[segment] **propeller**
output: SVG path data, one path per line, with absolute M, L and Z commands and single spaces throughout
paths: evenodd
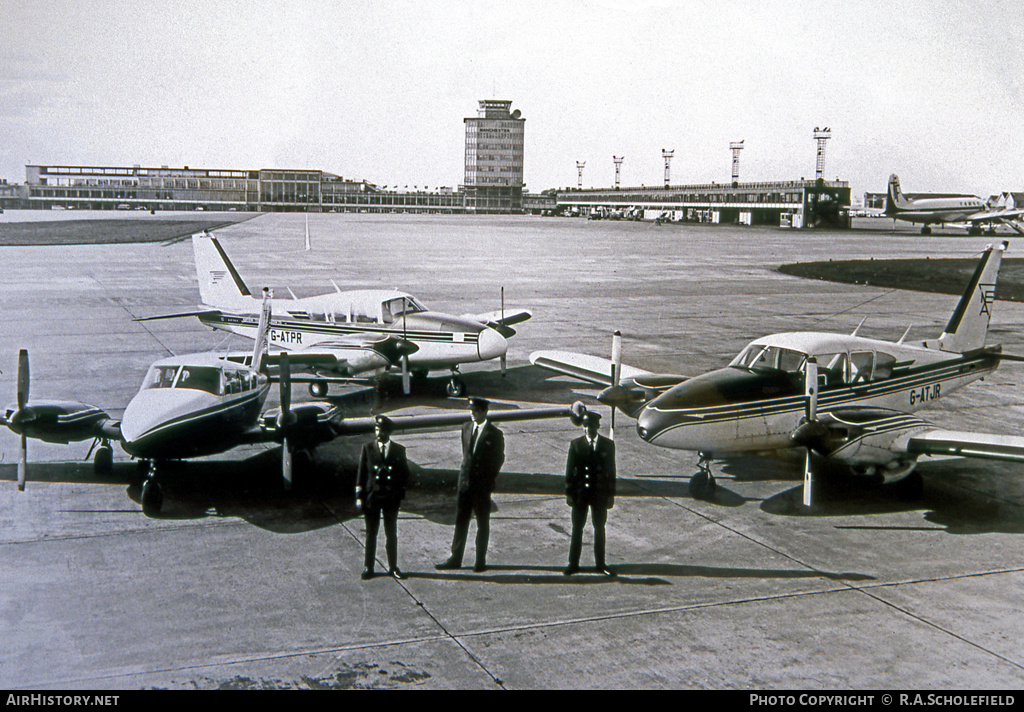
M 813 482 L 811 457 L 813 448 L 822 442 L 827 433 L 827 429 L 817 418 L 818 390 L 818 375 L 817 362 L 814 357 L 808 357 L 805 367 L 805 415 L 801 420 L 800 424 L 791 435 L 791 439 L 794 444 L 805 448 L 805 462 L 803 486 L 803 505 L 811 507 Z
M 290 365 L 287 351 L 281 351 L 278 361 L 279 369 L 279 390 L 281 411 L 278 417 L 277 426 L 282 435 L 282 475 L 285 490 L 291 490 L 293 479 L 293 453 L 288 436 L 288 432 L 298 419 L 290 409 L 291 391 Z
M 23 349 L 19 351 L 17 382 L 17 404 L 18 410 L 12 417 L 12 422 L 20 426 L 32 419 L 32 414 L 27 406 L 29 399 L 29 383 L 30 379 L 28 351 Z M 20 457 L 17 468 L 18 491 L 24 491 L 27 473 L 27 438 L 24 427 L 19 427 L 20 433 Z
M 619 384 L 621 369 L 621 332 L 617 330 L 613 333 L 612 348 L 611 387 L 615 387 Z M 613 404 L 611 409 L 610 420 L 610 439 L 614 440 L 615 420 L 615 413 L 616 409 Z

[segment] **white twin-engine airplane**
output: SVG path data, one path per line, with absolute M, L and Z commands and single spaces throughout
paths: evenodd
M 700 471 L 690 479 L 690 492 L 696 497 L 708 497 L 716 486 L 709 466 L 712 459 L 796 448 L 805 448 L 804 504 L 811 505 L 812 454 L 844 464 L 852 473 L 884 482 L 900 482 L 911 493 L 920 492 L 920 474 L 913 471 L 921 454 L 978 457 L 1024 462 L 1024 437 L 944 430 L 910 414 L 995 370 L 1002 359 L 1019 360 L 1024 358 L 1002 354 L 1000 346 L 985 347 L 999 265 L 1006 245 L 988 247 L 940 338 L 916 343 L 890 342 L 843 334 L 802 332 L 773 334 L 751 342 L 727 367 L 692 378 L 656 374 L 621 365 L 621 337 L 615 335 L 612 360 L 563 352 L 545 351 L 531 354 L 533 364 L 607 387 L 597 398 L 637 419 L 638 436 L 653 445 L 698 452 Z
M 921 234 L 926 235 L 932 233 L 929 224 L 966 223 L 969 235 L 982 235 L 982 225 L 988 225 L 991 232 L 997 224 L 1006 224 L 1020 234 L 1024 233 L 1016 221 L 1024 215 L 1023 209 L 1002 210 L 989 210 L 981 198 L 970 195 L 923 195 L 912 199 L 905 197 L 901 191 L 898 175 L 892 174 L 889 179 L 885 210 L 883 214 L 892 218 L 913 223 L 922 223 Z
M 27 473 L 27 438 L 63 444 L 94 439 L 94 470 L 101 475 L 111 473 L 113 458 L 111 442 L 119 442 L 124 451 L 147 466 L 141 488 L 141 505 L 148 516 L 158 515 L 163 505 L 162 480 L 176 470 L 164 467 L 168 462 L 221 453 L 241 445 L 271 442 L 282 444 L 282 474 L 285 490 L 291 487 L 295 453 L 311 453 L 314 447 L 340 436 L 373 432 L 374 417 L 345 417 L 343 407 L 324 403 L 291 404 L 291 363 L 301 364 L 302 354 L 291 356 L 285 351 L 269 356 L 266 350 L 271 311 L 269 295 L 263 301 L 253 355 L 238 362 L 216 353 L 203 353 L 159 359 L 150 366 L 138 393 L 131 399 L 119 421 L 97 407 L 72 401 L 29 400 L 29 362 L 27 350 L 20 351 L 17 379 L 17 401 L 7 406 L 0 416 L 0 422 L 21 437 L 21 455 L 17 469 L 19 489 L 24 491 Z M 577 421 L 585 410 L 578 405 L 511 410 L 490 410 L 489 419 L 500 422 L 565 416 Z M 395 416 L 391 417 L 397 430 L 447 427 L 467 422 L 469 412 Z M 264 404 L 273 380 L 279 381 L 280 407 L 263 413 Z M 277 374 L 271 375 L 268 367 L 276 365 Z
M 314 397 L 325 397 L 329 382 L 378 377 L 393 367 L 401 367 L 405 391 L 409 392 L 409 374 L 425 377 L 430 370 L 451 370 L 447 393 L 455 398 L 464 394 L 465 384 L 458 376 L 459 364 L 499 359 L 504 373 L 509 338 L 516 333 L 510 326 L 529 319 L 532 314 L 526 310 L 457 316 L 427 310 L 414 296 L 395 290 L 364 290 L 342 291 L 336 287 L 336 292 L 303 298 L 274 299 L 269 339 L 272 348 L 302 353 L 316 375 L 309 388 Z M 203 311 L 192 313 L 208 326 L 253 338 L 256 332 L 261 300 L 251 294 L 216 238 L 203 232 L 192 237 Z

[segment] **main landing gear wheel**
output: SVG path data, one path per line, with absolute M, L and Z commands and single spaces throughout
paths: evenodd
M 109 443 L 105 442 L 97 449 L 93 460 L 94 468 L 94 473 L 100 476 L 107 476 L 112 473 L 113 465 L 113 451 Z
M 446 386 L 446 392 L 449 397 L 456 398 L 463 396 L 466 391 L 465 383 L 459 378 L 453 375 Z
M 161 513 L 163 501 L 163 496 L 161 484 L 158 480 L 157 466 L 154 461 L 150 466 L 149 470 L 142 483 L 140 500 L 144 514 L 150 517 L 157 517 Z
M 901 480 L 897 481 L 894 485 L 898 497 L 904 501 L 914 501 L 920 499 L 923 495 L 923 480 L 922 475 L 918 472 L 913 472 Z
M 921 228 L 921 235 L 931 235 L 932 231 L 930 227 L 925 226 Z
M 698 463 L 699 471 L 692 476 L 689 485 L 689 493 L 695 499 L 708 499 L 712 497 L 715 491 L 717 485 L 710 469 L 710 464 L 711 458 L 702 453 Z

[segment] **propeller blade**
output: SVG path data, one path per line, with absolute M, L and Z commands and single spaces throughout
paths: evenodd
M 28 351 L 24 349 L 19 350 L 17 381 L 17 392 L 18 420 L 22 420 L 26 414 L 25 410 L 29 400 L 29 390 L 30 376 Z M 27 477 L 27 436 L 22 428 L 20 435 L 20 457 L 17 468 L 17 479 L 19 491 L 24 491 Z
M 815 357 L 808 357 L 805 367 L 805 394 L 806 402 L 805 415 L 808 420 L 812 421 L 816 419 L 816 415 L 818 398 L 818 376 L 817 363 Z
M 410 376 L 409 367 L 409 358 L 407 354 L 403 354 L 401 358 L 403 393 L 408 396 L 411 392 Z
M 282 415 L 287 416 L 290 411 L 291 383 L 290 376 L 290 366 L 288 353 L 284 351 L 280 353 L 278 361 L 279 371 L 279 392 Z
M 24 408 L 28 402 L 29 398 L 29 384 L 30 380 L 28 351 L 24 349 L 19 351 L 17 382 L 17 403 L 19 410 Z
M 816 423 L 816 418 L 818 398 L 818 374 L 817 363 L 815 357 L 808 357 L 805 367 L 805 390 L 806 404 L 805 415 L 807 423 Z M 805 446 L 805 466 L 803 486 L 803 505 L 810 508 L 812 501 L 812 448 L 809 444 Z
M 611 385 L 614 389 L 619 383 L 621 370 L 621 332 L 616 330 L 613 334 L 612 351 Z M 615 421 L 615 417 L 616 407 L 611 407 L 609 436 L 614 441 Z
M 803 484 L 803 503 L 805 507 L 812 507 L 812 485 L 811 450 L 808 446 L 805 450 L 805 468 Z
M 290 410 L 291 390 L 290 367 L 288 352 L 282 351 L 279 356 L 278 362 L 279 370 L 279 389 L 281 413 L 279 417 L 278 425 L 283 434 L 282 441 L 282 472 L 283 484 L 286 491 L 291 489 L 293 477 L 292 460 L 292 450 L 287 435 L 288 430 L 291 426 L 294 417 Z
M 291 490 L 293 482 L 293 452 L 287 437 L 284 437 L 282 441 L 282 476 L 284 489 L 287 491 Z
M 18 487 L 19 491 L 24 491 L 27 474 L 27 437 L 23 432 L 21 435 L 21 456 L 18 464 L 17 471 Z

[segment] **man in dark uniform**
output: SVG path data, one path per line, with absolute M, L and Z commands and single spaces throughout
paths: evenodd
M 471 517 L 475 516 L 477 524 L 475 571 L 480 572 L 486 569 L 486 553 L 489 537 L 489 525 L 491 494 L 504 459 L 504 434 L 487 419 L 489 403 L 484 398 L 470 397 L 469 404 L 472 420 L 463 426 L 461 441 L 463 453 L 463 459 L 458 478 L 455 527 L 450 558 L 436 565 L 437 569 L 456 569 L 461 567 Z
M 356 487 L 356 505 L 364 511 L 366 528 L 364 570 L 361 576 L 364 580 L 374 577 L 377 537 L 381 518 L 383 518 L 386 538 L 386 553 L 390 574 L 397 579 L 405 578 L 397 565 L 397 525 L 399 506 L 405 494 L 409 473 L 405 448 L 389 439 L 394 425 L 387 416 L 377 416 L 375 420 L 375 441 L 364 445 L 361 452 Z
M 609 576 L 614 575 L 605 563 L 605 553 L 607 510 L 613 507 L 615 491 L 616 472 L 614 442 L 598 433 L 600 422 L 600 414 L 589 412 L 584 416 L 583 425 L 587 434 L 572 441 L 569 449 L 566 472 L 566 491 L 567 503 L 572 509 L 572 530 L 568 565 L 564 573 L 570 575 L 578 572 L 582 545 L 582 536 L 589 508 L 593 524 L 595 563 L 598 571 Z

